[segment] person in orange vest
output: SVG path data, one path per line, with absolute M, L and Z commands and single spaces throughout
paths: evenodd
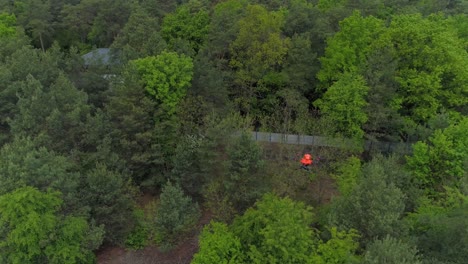
M 301 160 L 302 161 L 300 161 L 302 165 L 301 168 L 308 170 L 309 170 L 309 166 L 312 165 L 313 162 L 311 154 L 306 153 Z

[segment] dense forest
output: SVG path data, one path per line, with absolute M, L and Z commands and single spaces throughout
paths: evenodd
M 121 248 L 128 252 L 160 252 L 178 257 L 164 261 L 154 256 L 114 263 L 329 263 L 466 264 L 468 253 L 468 0 L 42 0 L 1 0 L 0 5 L 0 263 L 96 263 L 104 249 Z M 329 147 L 305 146 L 256 142 L 250 134 L 254 131 L 323 136 L 343 143 Z M 412 151 L 381 153 L 364 149 L 363 142 L 405 142 Z M 306 152 L 315 159 L 309 170 L 300 169 L 299 159 Z M 189 240 L 195 245 L 185 253 L 177 249 Z

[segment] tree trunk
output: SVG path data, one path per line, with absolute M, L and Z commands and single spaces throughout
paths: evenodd
M 45 52 L 44 44 L 43 41 L 42 37 L 42 33 L 39 33 L 40 42 L 42 51 Z

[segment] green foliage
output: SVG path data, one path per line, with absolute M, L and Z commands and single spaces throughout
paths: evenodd
M 127 235 L 133 227 L 134 221 L 132 214 L 132 210 L 134 205 L 130 190 L 129 184 L 125 180 L 123 176 L 118 173 L 108 170 L 106 166 L 101 164 L 96 164 L 96 167 L 88 172 L 84 180 L 85 182 L 81 189 L 80 195 L 84 198 L 81 199 L 90 207 L 90 217 L 98 225 L 104 227 L 105 234 L 104 241 L 116 244 L 122 243 Z
M 323 98 L 315 101 L 315 105 L 320 108 L 325 118 L 327 118 L 333 121 L 335 125 L 332 132 L 339 135 L 352 138 L 359 139 L 364 136 L 363 125 L 368 119 L 364 109 L 367 104 L 365 97 L 369 89 L 361 76 L 346 73 L 328 89 Z
M 255 204 L 255 208 L 248 209 L 243 216 L 236 218 L 232 226 L 232 231 L 240 240 L 244 254 L 247 263 L 309 263 L 311 252 L 315 243 L 313 236 L 314 232 L 310 227 L 313 220 L 313 215 L 310 208 L 300 202 L 295 202 L 288 198 L 279 198 L 271 194 L 267 194 Z
M 468 118 L 463 119 L 442 130 L 436 130 L 433 135 L 429 138 L 428 143 L 420 142 L 413 145 L 413 156 L 407 157 L 407 163 L 409 168 L 417 180 L 417 183 L 423 188 L 425 188 L 427 193 L 442 191 L 442 185 L 452 185 L 457 183 L 466 173 L 466 168 L 465 164 L 468 159 L 468 153 L 467 149 L 468 143 L 468 138 L 466 134 L 468 127 Z
M 74 171 L 74 166 L 69 159 L 46 149 L 45 147 L 37 147 L 31 139 L 17 138 L 10 144 L 4 145 L 0 152 L 0 182 L 3 182 L 0 186 L 0 195 L 13 191 L 18 188 L 26 186 L 32 186 L 42 191 L 46 191 L 49 188 L 53 188 L 62 192 L 65 203 L 69 210 L 73 209 L 76 205 L 81 203 L 78 199 L 78 190 L 80 179 L 80 175 Z
M 367 57 L 366 65 L 362 71 L 362 75 L 370 88 L 367 94 L 366 99 L 368 103 L 366 108 L 366 112 L 368 119 L 363 128 L 366 132 L 368 138 L 385 141 L 399 141 L 401 136 L 401 132 L 404 128 L 404 119 L 393 106 L 393 100 L 397 95 L 397 91 L 399 86 L 396 80 L 398 61 L 394 56 L 391 47 L 385 47 L 381 48 L 376 48 L 371 51 Z
M 211 222 L 210 224 L 204 227 L 199 239 L 199 252 L 195 254 L 191 263 L 193 264 L 216 263 L 224 264 L 231 263 L 243 263 L 243 256 L 241 250 L 241 243 L 239 239 L 233 235 L 233 234 L 224 223 Z
M 196 254 L 192 263 L 306 263 L 347 263 L 357 260 L 354 253 L 358 246 L 356 240 L 358 236 L 354 229 L 348 232 L 339 231 L 335 228 L 330 228 L 330 238 L 325 242 L 317 239 L 315 230 L 310 227 L 313 222 L 313 215 L 309 207 L 300 202 L 296 202 L 288 198 L 280 198 L 272 194 L 267 194 L 252 207 L 248 209 L 245 214 L 236 218 L 230 228 L 222 223 L 212 223 L 204 229 L 200 238 L 200 251 Z
M 283 70 L 287 75 L 289 85 L 302 92 L 306 92 L 312 90 L 314 81 L 315 81 L 314 77 L 318 71 L 318 67 L 311 62 L 317 61 L 317 54 L 312 49 L 312 44 L 309 38 L 303 35 L 296 35 L 291 38 L 291 43 L 283 66 Z
M 447 196 L 442 203 L 436 204 L 428 200 L 422 203 L 415 213 L 409 215 L 408 220 L 411 227 L 411 234 L 416 240 L 419 249 L 425 258 L 434 260 L 437 263 L 462 263 L 466 262 L 468 239 L 467 229 L 468 225 L 467 215 L 468 209 L 467 204 L 468 200 L 467 196 L 453 191 L 447 191 L 452 194 Z M 454 198 L 453 194 L 457 195 Z
M 458 111 L 457 107 L 467 104 L 466 98 L 468 78 L 468 56 L 462 42 L 458 37 L 456 32 L 444 17 L 434 15 L 424 18 L 418 14 L 413 15 L 400 15 L 393 19 L 388 31 L 390 39 L 395 48 L 395 57 L 399 59 L 398 68 L 396 79 L 400 85 L 399 96 L 394 100 L 400 108 L 400 112 L 414 122 L 426 121 L 442 109 Z
M 187 41 L 190 47 L 196 54 L 204 43 L 208 32 L 210 19 L 207 11 L 203 10 L 196 12 L 192 12 L 189 5 L 181 5 L 175 12 L 165 16 L 162 24 L 161 33 L 164 38 L 172 49 L 175 49 L 175 47 L 179 41 Z
M 96 9 L 90 12 L 95 12 L 95 16 L 92 22 L 90 31 L 88 33 L 87 37 L 94 44 L 100 47 L 108 47 L 124 26 L 127 21 L 130 14 L 130 2 L 123 0 L 100 0 L 96 1 L 82 1 L 76 6 L 84 5 L 85 9 L 87 3 L 92 5 L 97 3 Z
M 382 238 L 387 235 L 398 236 L 404 231 L 400 218 L 401 219 L 405 206 L 403 192 L 392 183 L 386 183 L 386 173 L 383 166 L 377 163 L 371 163 L 363 167 L 362 175 L 357 185 L 348 196 L 341 198 L 334 202 L 331 214 L 331 218 L 333 223 L 345 229 L 356 229 L 361 235 L 361 242 L 365 244 L 376 238 Z
M 0 263 L 93 263 L 92 254 L 103 242 L 141 249 L 153 238 L 166 249 L 177 242 L 193 226 L 200 214 L 199 210 L 184 193 L 203 201 L 214 218 L 230 223 L 236 214 L 241 214 L 267 191 L 315 203 L 324 220 L 314 224 L 310 209 L 303 204 L 267 195 L 231 225 L 214 223 L 204 229 L 195 263 L 354 263 L 360 261 L 355 252 L 363 253 L 364 263 L 420 263 L 417 254 L 407 241 L 415 241 L 424 263 L 466 263 L 468 171 L 467 137 L 468 91 L 468 21 L 466 15 L 467 1 L 349 0 L 177 0 L 19 0 L 0 3 Z M 352 138 L 348 140 L 327 141 L 335 146 L 310 150 L 328 160 L 310 174 L 296 169 L 282 145 L 268 148 L 251 140 L 250 129 L 254 126 L 262 131 Z M 422 141 L 414 145 L 414 154 L 407 158 L 407 170 L 401 157 L 366 153 L 367 165 L 350 156 L 349 148 L 365 139 L 376 141 Z M 118 66 L 84 69 L 81 55 L 97 47 L 110 47 L 119 51 Z M 134 205 L 135 186 L 145 192 L 156 192 L 169 180 L 175 184 L 164 186 L 159 209 L 146 210 L 151 219 L 145 219 Z M 330 175 L 334 177 L 341 195 L 328 208 L 322 206 L 335 191 Z
M 5 38 L 14 36 L 16 33 L 15 24 L 16 26 L 16 18 L 14 14 L 8 15 L 10 14 L 4 13 L 0 13 L 0 38 Z
M 322 264 L 320 263 L 327 264 L 354 263 L 359 259 L 353 254 L 358 248 L 359 245 L 356 241 L 359 235 L 356 231 L 352 229 L 348 232 L 342 231 L 338 231 L 336 227 L 329 228 L 331 238 L 324 243 L 322 241 L 318 246 L 315 255 L 312 257 L 313 263 Z
M 193 64 L 191 58 L 172 52 L 162 52 L 161 54 L 155 57 L 148 57 L 140 59 L 134 61 L 137 70 L 141 77 L 147 91 L 150 95 L 154 96 L 157 101 L 165 106 L 170 114 L 175 112 L 177 105 L 186 94 L 186 90 L 190 83 L 193 73 Z
M 133 229 L 128 235 L 125 241 L 125 247 L 136 250 L 144 248 L 148 244 L 149 240 L 150 229 L 147 222 L 146 224 L 145 218 L 144 211 L 140 209 L 136 208 L 133 212 L 134 216 L 136 220 L 136 224 Z
M 328 9 L 343 5 L 346 1 L 347 0 L 319 0 L 317 4 L 318 8 L 325 11 L 325 10 L 329 10 Z
M 166 48 L 166 43 L 162 38 L 158 31 L 154 30 L 159 28 L 157 20 L 149 15 L 147 12 L 142 9 L 138 8 L 131 13 L 128 21 L 115 40 L 112 44 L 112 47 L 122 50 L 121 56 L 126 60 L 130 60 L 150 56 L 154 56 L 158 54 Z
M 319 80 L 323 83 L 330 85 L 334 82 L 341 79 L 343 74 L 351 73 L 353 75 L 359 72 L 361 68 L 364 64 L 369 53 L 373 48 L 372 44 L 385 29 L 383 21 L 371 16 L 367 17 L 363 17 L 359 11 L 355 11 L 351 16 L 345 19 L 340 22 L 340 31 L 328 40 L 328 44 L 326 48 L 324 57 L 321 58 L 322 67 L 317 76 Z
M 361 162 L 358 157 L 352 156 L 342 163 L 337 169 L 337 174 L 332 176 L 337 182 L 340 194 L 347 196 L 352 191 L 357 184 L 361 175 Z
M 38 50 L 35 50 L 25 44 L 28 42 L 21 33 L 18 38 L 10 41 L 0 39 L 1 44 L 5 44 L 5 46 L 0 45 L 0 50 L 2 53 L 2 61 L 6 56 L 5 62 L 0 68 L 2 85 L 0 87 L 0 98 L 1 102 L 0 107 L 0 125 L 3 135 L 2 142 L 11 138 L 10 127 L 11 122 L 19 111 L 19 107 L 17 104 L 19 95 L 23 95 L 19 92 L 25 89 L 36 90 L 40 86 L 47 88 L 56 80 L 60 74 L 58 65 L 61 60 L 61 55 L 57 49 L 53 48 L 44 53 Z
M 38 0 L 20 0 L 15 3 L 13 12 L 14 12 L 17 18 L 19 24 L 23 26 L 27 33 L 31 36 L 36 47 L 40 47 L 44 52 L 46 47 L 49 47 L 52 42 L 51 38 L 53 29 L 53 16 L 51 10 L 52 6 L 50 1 Z
M 200 216 L 200 211 L 198 205 L 193 203 L 190 197 L 184 195 L 183 191 L 176 185 L 172 185 L 169 181 L 163 188 L 160 198 L 160 203 L 155 216 L 155 230 L 158 236 L 161 240 L 163 246 L 168 247 L 172 246 L 176 241 L 179 236 L 186 232 L 196 224 Z
M 265 188 L 269 183 L 262 172 L 263 162 L 260 155 L 261 153 L 259 146 L 250 137 L 248 133 L 251 123 L 251 119 L 243 117 L 235 113 L 223 118 L 210 116 L 207 121 L 206 125 L 205 138 L 201 147 L 201 163 L 208 180 L 204 188 L 203 194 L 209 208 L 215 215 L 217 219 L 230 220 L 233 213 L 237 210 L 241 211 L 252 204 L 256 198 L 264 192 Z M 227 134 L 226 131 L 232 131 Z
M 394 238 L 390 236 L 386 236 L 385 238 L 378 240 L 373 241 L 367 248 L 364 257 L 363 263 L 368 264 L 378 264 L 382 263 L 395 264 L 419 264 L 423 263 L 419 260 L 419 256 L 417 254 L 417 249 L 398 239 Z
M 24 187 L 18 189 L 13 192 L 0 196 L 0 224 L 3 228 L 0 231 L 0 238 L 3 240 L 0 243 L 0 249 L 2 253 L 0 260 L 7 263 L 39 263 L 43 262 L 52 263 L 88 263 L 93 260 L 91 251 L 83 247 L 83 243 L 88 226 L 86 219 L 75 217 L 62 217 L 57 214 L 62 203 L 60 197 L 60 193 L 50 191 L 43 193 L 32 187 Z
M 374 156 L 369 165 L 371 164 L 375 164 L 382 167 L 385 172 L 385 180 L 388 185 L 392 184 L 399 188 L 404 195 L 405 211 L 409 212 L 414 210 L 417 205 L 419 197 L 422 193 L 422 191 L 419 187 L 415 181 L 413 176 L 410 171 L 406 168 L 405 164 L 404 159 L 396 154 L 386 157 L 380 154 Z
M 201 196 L 201 190 L 207 178 L 201 161 L 203 153 L 201 147 L 203 143 L 203 139 L 193 136 L 188 136 L 180 141 L 176 149 L 173 162 L 173 168 L 170 175 L 170 180 L 183 188 L 185 192 L 191 196 Z
M 129 67 L 122 73 L 124 82 L 113 87 L 114 93 L 106 106 L 105 110 L 111 122 L 110 136 L 112 152 L 117 153 L 124 162 L 128 170 L 132 172 L 132 177 L 135 183 L 139 184 L 150 177 L 156 176 L 160 177 L 164 170 L 161 165 L 165 162 L 157 157 L 159 154 L 154 142 L 156 121 L 154 117 L 157 109 L 157 103 L 148 96 L 140 83 L 140 78 L 134 68 Z
M 237 80 L 241 85 L 249 87 L 254 83 L 258 82 L 262 77 L 282 64 L 287 53 L 290 40 L 281 36 L 281 28 L 284 22 L 284 14 L 281 12 L 270 12 L 260 5 L 248 5 L 245 17 L 239 21 L 239 32 L 237 37 L 231 45 L 230 49 L 232 56 L 230 64 L 237 72 Z
M 19 112 L 15 119 L 11 122 L 12 133 L 21 136 L 25 136 L 35 137 L 39 144 L 47 146 L 52 150 L 62 153 L 66 153 L 71 149 L 79 149 L 78 145 L 81 140 L 84 133 L 83 129 L 83 125 L 90 111 L 90 107 L 87 104 L 87 95 L 81 91 L 77 90 L 69 80 L 63 75 L 59 75 L 53 84 L 47 89 L 31 76 L 28 76 L 26 82 L 18 93 L 19 99 L 18 104 Z
M 268 108 L 269 105 L 277 106 L 277 102 L 272 102 L 274 91 L 285 84 L 285 79 L 283 75 L 278 73 L 285 60 L 290 44 L 290 39 L 283 37 L 281 33 L 285 18 L 284 12 L 280 11 L 267 11 L 267 9 L 259 5 L 247 5 L 244 17 L 238 21 L 239 31 L 236 38 L 229 46 L 231 57 L 229 64 L 235 72 L 234 86 L 232 91 L 235 97 L 235 103 L 241 112 L 247 113 L 251 113 L 256 117 L 262 116 L 262 114 L 268 115 L 273 112 L 269 109 L 265 111 L 261 108 Z
M 267 183 L 265 182 L 266 178 L 261 175 L 264 163 L 261 156 L 261 150 L 257 143 L 252 140 L 250 135 L 245 132 L 238 137 L 234 139 L 227 149 L 228 159 L 226 163 L 226 176 L 223 182 L 226 194 L 229 198 L 229 199 L 238 210 L 242 211 L 251 205 L 255 200 L 261 196 Z
M 214 8 L 209 27 L 209 37 L 207 40 L 207 44 L 209 47 L 210 53 L 215 54 L 222 58 L 230 56 L 229 46 L 236 38 L 239 31 L 239 24 L 238 22 L 242 17 L 245 11 L 247 4 L 247 0 L 230 0 L 218 2 Z

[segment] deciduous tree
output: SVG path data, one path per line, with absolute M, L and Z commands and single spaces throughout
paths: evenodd
M 363 263 L 368 264 L 378 264 L 382 263 L 395 264 L 401 263 L 402 264 L 421 264 L 417 249 L 398 239 L 390 236 L 387 236 L 381 239 L 373 241 L 368 247 L 364 255 Z
M 364 132 L 362 129 L 363 124 L 367 121 L 367 115 L 364 109 L 367 104 L 365 97 L 367 94 L 369 89 L 361 76 L 349 73 L 346 73 L 328 89 L 322 98 L 314 102 L 315 105 L 320 108 L 323 117 L 331 120 L 335 123 L 335 127 L 332 129 L 332 133 L 351 138 L 359 139 L 364 136 Z
M 85 219 L 71 216 L 62 216 L 58 214 L 62 203 L 59 192 L 49 191 L 46 193 L 31 187 L 22 187 L 10 193 L 0 196 L 0 224 L 3 228 L 0 231 L 0 237 L 2 240 L 0 247 L 1 252 L 0 259 L 2 262 L 15 264 L 26 263 L 38 263 L 42 262 L 53 263 L 89 263 L 94 257 L 91 251 L 96 248 L 85 248 L 86 236 L 88 229 L 88 225 Z
M 154 96 L 157 101 L 166 108 L 165 110 L 170 114 L 175 113 L 177 105 L 186 94 L 187 88 L 190 84 L 193 73 L 193 63 L 191 58 L 172 52 L 163 52 L 155 57 L 153 56 L 140 59 L 134 61 L 137 70 L 141 76 L 142 81 L 147 91 L 150 95 Z

